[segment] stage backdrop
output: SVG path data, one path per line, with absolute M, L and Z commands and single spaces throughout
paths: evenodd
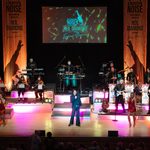
M 12 77 L 16 72 L 19 69 L 25 69 L 26 67 L 27 54 L 26 49 L 26 0 L 2 0 L 2 17 L 3 37 L 3 52 L 4 72 L 4 80 L 5 84 L 8 89 L 11 89 L 12 83 Z
M 128 67 L 133 67 L 134 70 L 137 76 L 137 79 L 142 82 L 143 82 L 144 78 L 143 79 L 144 72 L 146 68 L 147 47 L 147 8 L 148 0 L 124 0 L 124 62 L 125 76 L 126 76 Z

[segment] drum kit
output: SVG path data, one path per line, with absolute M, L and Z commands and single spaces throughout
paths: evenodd
M 58 66 L 57 73 L 58 78 L 59 76 L 60 83 L 60 87 L 61 91 L 64 91 L 65 87 L 68 88 L 69 86 L 76 87 L 77 87 L 77 80 L 79 80 L 79 87 L 80 91 L 82 87 L 81 86 L 81 78 L 82 80 L 85 76 L 85 75 L 83 71 L 84 69 L 79 65 L 66 65 L 62 64 Z
M 83 73 L 83 69 L 80 65 L 70 66 L 68 66 L 63 64 L 58 67 L 58 71 L 57 75 L 61 78 L 65 78 L 66 75 L 76 75 L 79 79 L 80 75 L 84 74 Z

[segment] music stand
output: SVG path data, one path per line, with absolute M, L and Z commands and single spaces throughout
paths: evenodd
M 118 121 L 116 118 L 116 109 L 115 111 L 115 118 L 111 121 Z

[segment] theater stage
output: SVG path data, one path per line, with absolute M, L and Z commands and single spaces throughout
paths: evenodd
M 66 117 L 60 116 L 52 116 L 52 111 L 53 107 L 52 104 L 46 103 L 29 103 L 31 104 L 25 103 L 10 103 L 8 107 L 14 108 L 13 109 L 14 113 L 10 119 L 7 119 L 7 123 L 5 127 L 1 126 L 0 127 L 0 135 L 1 137 L 10 136 L 29 136 L 33 134 L 35 130 L 45 130 L 46 132 L 50 131 L 52 132 L 54 137 L 107 137 L 108 135 L 108 131 L 118 131 L 118 136 L 123 137 L 149 137 L 150 135 L 150 116 L 141 116 L 137 117 L 137 122 L 136 127 L 133 127 L 129 128 L 127 117 L 127 115 L 117 115 L 116 117 L 113 115 L 102 115 L 104 114 L 98 115 L 97 113 L 91 112 L 89 116 L 85 117 L 81 117 L 81 127 L 78 127 L 74 125 L 70 127 L 68 127 L 68 125 L 70 117 L 64 116 Z M 113 121 L 115 119 L 118 121 Z

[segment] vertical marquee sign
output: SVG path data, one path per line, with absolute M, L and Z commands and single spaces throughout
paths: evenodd
M 3 44 L 3 52 L 4 76 L 4 80 L 5 84 L 8 89 L 11 89 L 12 83 L 12 79 L 13 75 L 17 72 L 15 71 L 26 68 L 27 53 L 26 50 L 26 0 L 2 0 L 2 16 Z
M 148 4 L 147 0 L 124 0 L 124 67 L 125 71 L 128 67 L 133 67 L 134 71 L 135 71 L 138 81 L 143 82 L 144 78 L 144 72 L 146 68 L 147 47 L 147 2 Z M 127 73 L 127 71 L 126 70 L 125 73 L 125 77 Z

